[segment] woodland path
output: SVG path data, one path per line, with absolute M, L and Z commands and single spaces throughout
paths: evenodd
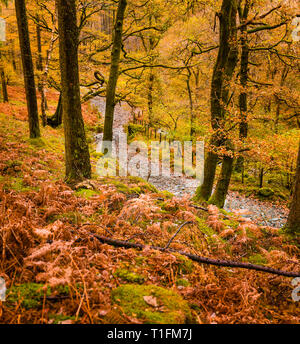
M 241 211 L 241 216 L 249 218 L 259 225 L 268 226 L 279 228 L 285 225 L 289 211 L 284 207 L 266 202 L 250 197 L 246 197 L 236 192 L 229 192 L 226 201 L 224 209 L 228 211 Z M 199 184 L 198 180 L 186 177 L 177 177 L 173 176 L 169 177 L 151 177 L 148 181 L 161 191 L 165 190 L 170 192 L 176 196 L 181 197 L 185 195 L 192 196 L 195 192 Z M 124 133 L 124 127 L 130 120 L 131 116 L 128 105 L 123 103 L 117 105 L 115 109 L 114 122 L 114 135 L 115 137 L 120 133 Z M 100 113 L 104 115 L 105 111 L 105 99 L 96 96 L 90 103 L 97 108 Z M 96 134 L 96 142 L 102 141 L 102 134 Z

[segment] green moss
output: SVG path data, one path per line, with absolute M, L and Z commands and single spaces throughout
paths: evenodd
M 272 197 L 274 195 L 274 191 L 270 188 L 264 187 L 265 188 L 260 188 L 258 191 L 258 195 L 263 197 L 266 198 Z
M 111 179 L 107 181 L 107 184 L 111 184 L 115 186 L 118 191 L 122 193 L 129 194 L 130 192 L 130 187 L 127 185 L 118 180 L 111 180 Z
M 120 306 L 120 307 L 126 315 L 135 317 L 147 324 L 184 324 L 192 321 L 191 311 L 187 303 L 180 295 L 173 291 L 153 285 L 142 286 L 140 285 L 123 285 L 112 291 L 112 302 Z M 145 302 L 144 297 L 147 296 L 151 296 L 156 299 L 158 307 L 154 307 Z
M 173 194 L 166 190 L 165 190 L 161 192 L 160 191 L 160 195 L 164 198 L 167 199 L 171 199 L 175 196 Z
M 15 160 L 9 160 L 4 163 L 7 165 L 7 168 L 12 168 L 12 169 L 16 167 L 21 167 L 23 163 L 21 161 Z
M 239 224 L 237 221 L 231 220 L 225 219 L 227 220 L 223 220 L 223 223 L 227 226 L 234 229 L 238 229 L 236 228 L 240 225 Z
M 35 147 L 36 148 L 44 148 L 46 145 L 43 139 L 41 138 L 32 138 L 27 141 L 31 144 L 30 145 Z
M 204 219 L 197 217 L 196 219 L 197 221 L 199 230 L 204 234 L 205 234 L 209 243 L 215 243 L 215 240 L 213 236 L 216 235 L 216 234 L 212 228 L 208 227 Z
M 228 216 L 232 214 L 231 213 L 226 211 L 227 210 L 222 209 L 218 209 L 220 210 L 218 211 L 224 215 Z
M 104 154 L 99 152 L 99 153 L 96 151 L 91 151 L 90 155 L 92 155 L 90 156 L 96 159 L 99 159 L 103 157 L 104 155 Z
M 45 293 L 42 289 L 45 285 L 33 283 L 22 284 L 17 286 L 13 286 L 9 291 L 7 297 L 7 304 L 10 306 L 15 305 L 21 303 L 21 306 L 27 309 L 38 308 L 42 305 L 43 300 Z M 50 296 L 51 292 L 50 287 L 48 287 L 46 292 L 46 296 Z
M 144 134 L 145 132 L 145 127 L 141 125 L 131 123 L 127 125 L 126 130 L 130 138 L 133 138 L 136 134 L 141 133 L 139 134 Z
M 153 193 L 159 193 L 158 189 L 153 185 L 149 183 L 145 182 L 144 182 L 139 185 L 144 192 L 149 191 Z
M 137 186 L 138 187 L 133 187 L 129 189 L 129 193 L 132 194 L 136 194 L 140 195 L 142 192 L 141 188 Z
M 78 212 L 68 212 L 66 213 L 59 214 L 57 215 L 53 215 L 48 218 L 47 217 L 47 222 L 50 223 L 52 223 L 58 220 L 62 220 L 61 221 L 73 224 L 80 224 L 82 221 L 82 215 Z
M 58 324 L 64 321 L 69 320 L 75 321 L 76 319 L 76 317 L 75 316 L 71 316 L 55 314 L 49 314 L 49 319 L 53 319 L 53 324 Z
M 182 286 L 187 287 L 191 285 L 189 281 L 186 279 L 177 279 L 176 281 L 176 285 L 178 286 Z
M 147 188 L 146 185 L 142 184 L 140 184 L 137 186 L 131 187 L 119 181 L 112 181 L 111 184 L 115 185 L 118 191 L 127 194 L 136 194 L 140 195 L 140 194 L 144 193 Z
M 114 178 L 112 177 L 110 178 L 106 178 L 102 181 L 106 184 L 115 186 L 119 192 L 121 192 L 125 194 L 138 194 L 138 195 L 149 192 L 158 193 L 158 190 L 152 185 L 146 182 L 146 181 L 139 177 L 129 177 L 125 178 L 119 177 Z
M 175 254 L 177 258 L 177 266 L 180 274 L 188 274 L 192 273 L 194 268 L 193 263 L 191 260 L 186 257 L 179 254 Z
M 140 284 L 144 283 L 145 279 L 145 277 L 137 274 L 126 269 L 118 269 L 113 275 L 124 280 L 132 283 L 136 283 Z
M 142 177 L 133 176 L 129 176 L 128 179 L 129 182 L 137 184 L 142 183 L 144 183 L 144 179 L 140 178 Z
M 74 193 L 79 197 L 80 197 L 88 199 L 92 198 L 94 196 L 98 195 L 98 193 L 96 191 L 88 189 L 79 189 Z
M 144 265 L 142 264 L 146 261 L 146 257 L 142 256 L 137 256 L 139 257 L 135 257 L 135 261 L 138 266 Z
M 13 190 L 19 192 L 25 192 L 33 190 L 37 191 L 39 189 L 36 187 L 31 187 L 24 185 L 23 180 L 23 178 L 17 177 L 19 178 L 15 178 L 3 179 L 4 187 L 3 185 L 4 190 Z
M 44 286 L 43 284 L 31 283 L 24 283 L 26 284 L 16 285 L 13 286 L 8 290 L 7 295 L 6 304 L 10 307 L 14 307 L 19 304 L 26 309 L 41 308 L 42 306 L 45 295 L 47 297 L 51 296 L 52 292 L 55 292 L 55 295 L 67 295 L 70 293 L 69 286 L 65 285 L 60 285 L 56 287 L 52 291 L 49 285 L 45 291 L 43 290 Z
M 264 265 L 268 263 L 267 259 L 260 254 L 255 254 L 251 256 L 248 259 L 249 262 L 253 264 Z

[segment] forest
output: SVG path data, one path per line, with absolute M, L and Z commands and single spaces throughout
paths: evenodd
M 0 324 L 158 324 L 300 324 L 300 43 L 300 7 L 296 0 L 0 0 Z

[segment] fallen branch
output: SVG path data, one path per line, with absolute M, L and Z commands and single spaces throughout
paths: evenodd
M 189 224 L 193 224 L 193 222 L 192 221 L 188 221 L 186 222 L 179 227 L 179 228 L 169 241 L 164 249 L 165 250 L 167 250 L 168 249 L 170 245 L 179 233 L 181 229 L 185 226 Z
M 198 263 L 224 267 L 240 268 L 254 270 L 267 273 L 283 276 L 290 277 L 300 277 L 300 272 L 291 272 L 283 271 L 271 268 L 253 264 L 247 263 L 238 262 L 213 259 L 202 257 L 173 249 L 167 248 L 169 249 L 161 248 L 163 247 L 150 246 L 151 249 L 163 252 L 176 253 L 180 254 Z M 133 248 L 142 250 L 146 248 L 146 246 L 141 244 L 134 243 L 130 243 L 125 241 L 112 239 L 105 237 L 93 234 L 93 237 L 102 243 L 105 244 L 111 245 L 115 247 L 121 247 L 129 249 Z

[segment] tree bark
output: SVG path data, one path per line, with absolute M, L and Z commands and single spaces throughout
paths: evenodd
M 148 103 L 149 121 L 149 125 L 152 126 L 153 124 L 153 96 L 154 82 L 155 76 L 154 78 L 153 68 L 150 68 L 149 82 L 148 97 Z
M 87 144 L 82 114 L 80 96 L 78 56 L 79 34 L 76 15 L 76 0 L 56 0 L 58 15 L 59 44 L 61 77 L 63 112 L 63 118 L 65 138 L 65 152 L 66 174 L 66 181 L 72 184 L 87 178 L 91 178 L 91 170 L 89 150 Z
M 2 91 L 2 98 L 4 103 L 8 102 L 9 100 L 8 98 L 7 83 L 4 67 L 1 61 L 0 72 L 1 79 Z
M 213 195 L 210 199 L 209 202 L 219 207 L 219 208 L 223 208 L 224 206 L 230 183 L 232 173 L 233 169 L 233 164 L 234 160 L 232 155 L 226 155 L 223 159 L 221 172 L 216 187 L 216 189 Z M 232 146 L 230 142 L 229 141 L 226 147 L 227 151 L 230 153 Z
M 153 96 L 155 77 L 153 68 L 150 68 L 149 82 L 148 95 L 148 105 L 149 119 L 149 123 L 151 127 L 153 124 Z M 156 42 L 154 37 L 150 34 L 149 41 L 149 52 L 147 53 L 152 54 L 157 42 Z M 149 26 L 150 28 L 153 24 L 153 17 L 151 14 L 149 17 Z M 154 64 L 154 59 L 152 55 L 151 55 L 150 64 Z
M 59 99 L 57 107 L 55 114 L 51 117 L 47 117 L 46 120 L 47 123 L 45 123 L 55 129 L 61 125 L 62 125 L 63 119 L 63 112 L 62 97 L 62 93 L 60 93 Z
M 247 25 L 243 25 L 247 21 L 250 8 L 251 4 L 251 0 L 246 0 L 245 5 L 243 9 L 240 13 L 240 21 L 242 25 L 241 32 L 241 45 L 242 53 L 241 51 L 240 74 L 240 82 L 242 89 L 239 96 L 240 119 L 239 134 L 239 139 L 244 143 L 248 135 L 248 120 L 247 116 L 248 106 L 248 98 L 247 89 L 248 79 L 249 57 L 249 52 L 250 54 L 248 43 Z M 244 167 L 244 158 L 241 154 L 237 160 L 235 168 L 236 172 L 242 172 Z
M 188 72 L 187 81 L 186 79 L 188 94 L 189 98 L 190 116 L 190 134 L 192 140 L 195 135 L 195 116 L 193 100 L 193 96 L 191 86 L 191 78 L 192 74 L 189 68 L 188 67 Z
M 106 96 L 106 106 L 105 117 L 104 130 L 103 141 L 112 141 L 113 137 L 113 131 L 114 111 L 116 103 L 115 99 L 117 83 L 119 75 L 119 67 L 122 44 L 123 25 L 125 13 L 127 5 L 127 0 L 119 0 L 118 8 L 114 30 L 113 44 L 111 56 L 111 64 L 109 80 L 108 82 Z
M 45 107 L 46 102 L 44 88 L 44 84 L 42 78 L 43 78 L 42 74 L 43 70 L 42 46 L 41 37 L 41 30 L 39 25 L 37 23 L 36 27 L 37 41 L 38 54 L 37 63 L 37 69 L 40 73 L 38 77 L 38 89 L 41 96 L 41 111 L 42 123 L 44 127 L 45 127 L 47 123 L 46 112 L 46 105 Z
M 210 150 L 207 152 L 204 165 L 204 180 L 203 184 L 196 190 L 195 200 L 203 200 L 207 201 L 210 197 L 212 192 L 213 187 L 216 173 L 216 169 L 218 162 L 219 158 L 218 155 L 215 150 L 220 146 L 220 144 L 219 139 L 217 135 L 213 135 L 213 137 L 211 138 L 209 146 L 210 146 Z
M 212 192 L 216 171 L 218 156 L 215 149 L 224 144 L 226 140 L 224 133 L 225 118 L 227 110 L 226 109 L 229 98 L 229 82 L 232 78 L 237 62 L 238 54 L 236 32 L 236 25 L 237 5 L 235 0 L 223 0 L 221 12 L 218 14 L 220 22 L 220 32 L 219 39 L 220 45 L 217 60 L 214 68 L 211 89 L 211 124 L 214 131 L 213 138 L 211 141 L 212 146 L 206 157 L 204 172 L 204 182 L 198 189 L 196 193 L 196 200 L 208 200 Z
M 15 0 L 15 5 L 18 28 L 20 48 L 22 59 L 24 79 L 26 94 L 28 114 L 30 135 L 31 138 L 36 138 L 40 137 L 40 133 L 38 113 L 38 109 L 36 92 L 34 75 L 34 71 L 31 51 L 27 17 L 26 13 L 25 0 Z
M 280 120 L 280 116 L 281 106 L 280 100 L 275 97 L 276 99 L 276 112 L 274 124 L 274 131 L 277 135 L 278 131 L 278 125 Z M 282 88 L 284 85 L 289 72 L 289 68 L 288 65 L 285 65 L 283 69 L 281 74 L 280 87 Z M 288 50 L 289 52 L 289 49 Z
M 286 227 L 289 232 L 295 234 L 300 234 L 300 143 L 299 145 L 299 149 L 297 163 L 295 181 L 294 191 L 293 194 L 292 202 L 290 207 L 290 211 Z

